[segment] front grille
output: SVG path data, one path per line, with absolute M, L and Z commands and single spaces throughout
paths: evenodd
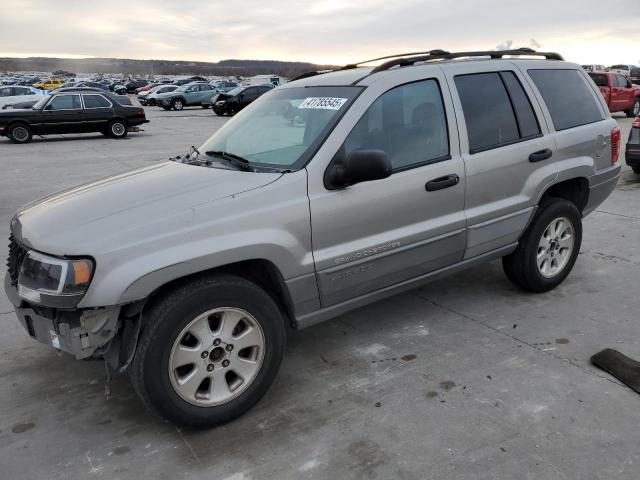
M 7 262 L 8 272 L 12 286 L 17 286 L 20 267 L 28 251 L 22 247 L 11 234 L 9 240 L 9 252 Z

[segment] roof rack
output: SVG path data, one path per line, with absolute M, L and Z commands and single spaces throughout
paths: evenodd
M 422 52 L 415 52 L 384 56 L 355 63 L 348 64 L 335 70 L 313 71 L 307 72 L 298 76 L 291 80 L 292 81 L 335 71 L 354 69 L 363 64 L 369 63 L 377 61 L 391 59 L 374 68 L 369 75 L 398 66 L 400 67 L 409 66 L 419 62 L 426 62 L 434 60 L 445 60 L 461 58 L 484 57 L 489 57 L 492 59 L 501 59 L 505 56 L 534 56 L 543 57 L 548 60 L 556 60 L 561 61 L 565 59 L 559 54 L 552 52 L 539 52 L 529 48 L 523 47 L 518 49 L 504 50 L 474 51 L 464 52 L 450 52 L 438 49 Z
M 564 60 L 560 54 L 552 52 L 538 52 L 529 48 L 518 48 L 520 49 L 481 51 L 459 52 L 449 52 L 441 50 L 433 50 L 429 52 L 414 54 L 407 54 L 396 56 L 392 56 L 387 58 L 394 58 L 374 68 L 370 73 L 371 74 L 397 66 L 408 66 L 420 62 L 425 62 L 433 60 L 445 60 L 461 58 L 482 57 L 489 57 L 492 59 L 500 59 L 506 56 L 536 56 L 543 57 L 548 60 Z M 360 64 L 365 63 L 369 62 L 361 62 Z

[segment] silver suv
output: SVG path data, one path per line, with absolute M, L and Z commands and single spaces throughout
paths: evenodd
M 151 410 L 176 423 L 199 428 L 220 424 L 241 415 L 260 399 L 274 379 L 283 356 L 288 328 L 301 329 L 463 268 L 501 257 L 507 277 L 524 290 L 543 293 L 559 285 L 569 275 L 581 247 L 581 219 L 607 198 L 619 179 L 619 130 L 598 90 L 580 66 L 562 61 L 560 55 L 522 50 L 450 53 L 440 50 L 391 58 L 375 68 L 351 65 L 329 73 L 312 73 L 269 92 L 229 121 L 198 149 L 188 155 L 54 195 L 22 208 L 12 220 L 6 291 L 24 328 L 32 338 L 79 357 L 103 356 L 112 368 L 127 372 L 136 392 Z

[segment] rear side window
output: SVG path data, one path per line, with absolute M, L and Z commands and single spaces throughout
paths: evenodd
M 468 136 L 470 153 L 475 153 L 534 137 L 540 135 L 539 125 L 529 99 L 515 75 L 511 72 L 494 72 L 456 76 L 455 81 L 463 109 Z
M 85 108 L 89 109 L 94 108 L 106 108 L 111 106 L 109 101 L 100 95 L 83 95 L 83 99 Z
M 583 76 L 578 70 L 542 69 L 535 69 L 528 72 L 541 94 L 549 110 L 556 131 L 563 130 L 603 120 L 604 117 L 592 90 Z
M 449 158 L 449 143 L 446 119 L 442 97 L 437 81 L 430 79 L 399 86 L 386 92 L 376 99 L 360 119 L 348 136 L 344 144 L 345 157 L 352 151 L 358 149 L 380 149 L 386 153 L 392 165 L 394 171 L 402 170 Z
M 608 76 L 604 74 L 590 74 L 591 79 L 592 79 L 596 86 L 601 87 L 609 87 Z

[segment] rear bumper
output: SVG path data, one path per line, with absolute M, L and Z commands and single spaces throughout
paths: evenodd
M 587 215 L 597 208 L 601 203 L 605 201 L 614 189 L 620 176 L 621 164 L 616 165 L 602 170 L 587 179 L 589 184 L 589 194 L 587 204 L 583 211 L 583 216 Z
M 626 148 L 625 157 L 626 164 L 631 167 L 640 166 L 640 145 L 636 144 L 627 144 Z
M 110 342 L 118 331 L 120 307 L 111 307 L 88 310 L 58 310 L 47 308 L 39 308 L 25 302 L 18 296 L 16 287 L 12 286 L 7 275 L 4 284 L 5 291 L 14 307 L 18 320 L 28 334 L 37 341 L 73 355 L 78 359 L 90 357 L 97 350 Z

